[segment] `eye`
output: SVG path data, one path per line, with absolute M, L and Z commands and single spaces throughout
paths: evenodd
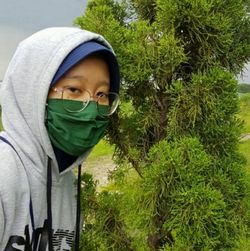
M 109 93 L 102 92 L 98 92 L 96 95 L 98 104 L 104 105 L 108 105 L 109 103 Z
M 108 93 L 102 92 L 97 92 L 96 95 L 96 97 L 99 97 L 108 98 Z
M 68 92 L 72 93 L 77 94 L 79 93 L 80 95 L 81 91 L 79 88 L 73 87 L 68 87 L 66 88 Z
M 63 98 L 66 99 L 78 100 L 82 100 L 85 95 L 85 93 L 83 89 L 75 85 L 72 85 L 64 87 Z

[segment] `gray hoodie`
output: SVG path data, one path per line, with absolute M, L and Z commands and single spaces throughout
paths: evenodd
M 60 64 L 71 50 L 86 41 L 95 40 L 111 48 L 101 35 L 74 28 L 59 27 L 61 28 L 49 28 L 36 33 L 20 43 L 9 65 L 1 87 L 2 99 L 2 119 L 4 130 L 0 135 L 9 141 L 14 148 L 0 140 L 0 251 L 23 250 L 48 250 L 48 245 L 42 244 L 42 239 L 48 240 L 44 228 L 47 218 L 47 210 L 46 191 L 48 158 L 52 159 L 52 218 L 53 244 L 54 250 L 71 250 L 74 240 L 76 221 L 76 179 L 72 172 L 72 168 L 80 164 L 88 153 L 81 156 L 63 172 L 59 173 L 57 162 L 45 126 L 45 110 L 47 95 L 51 81 Z

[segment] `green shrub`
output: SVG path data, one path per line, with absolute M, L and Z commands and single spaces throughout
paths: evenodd
M 247 195 L 247 183 L 245 177 L 242 157 L 238 150 L 239 139 L 242 132 L 242 123 L 238 117 L 239 109 L 238 85 L 236 77 L 250 59 L 250 21 L 248 13 L 250 2 L 239 0 L 156 0 L 150 1 L 134 0 L 130 1 L 90 0 L 83 16 L 77 18 L 75 22 L 82 28 L 98 32 L 105 36 L 114 48 L 121 66 L 122 82 L 121 98 L 122 102 L 119 113 L 112 117 L 108 133 L 108 141 L 115 146 L 115 155 L 117 167 L 111 177 L 111 184 L 104 193 L 95 193 L 95 200 L 98 206 L 90 214 L 85 223 L 91 226 L 83 232 L 84 248 L 89 245 L 86 238 L 91 234 L 97 249 L 110 251 L 125 250 L 141 251 L 154 250 L 233 250 L 238 244 L 238 240 L 244 237 L 249 229 L 249 208 L 246 202 Z
M 82 250 L 91 251 L 95 250 L 102 251 L 111 250 L 128 251 L 132 251 L 129 246 L 130 246 L 130 241 L 126 233 L 123 228 L 124 225 L 121 219 L 119 210 L 118 210 L 117 206 L 119 202 L 119 197 L 117 193 L 111 193 L 107 191 L 104 191 L 97 195 L 96 188 L 96 183 L 93 179 L 91 175 L 85 174 L 81 177 L 84 185 L 84 192 L 82 196 L 81 203 L 83 210 L 83 216 L 85 220 L 85 228 L 84 234 L 81 240 L 81 244 Z
M 229 164 L 223 167 L 223 162 L 216 163 L 205 151 L 197 139 L 191 138 L 182 138 L 170 143 L 166 141 L 161 142 L 153 147 L 149 154 L 149 163 L 145 171 L 143 180 L 136 186 L 137 190 L 136 195 L 131 198 L 126 214 L 133 229 L 140 229 L 144 232 L 144 236 L 151 239 L 153 247 L 156 241 L 161 244 L 157 248 L 172 248 L 171 250 L 202 250 L 221 250 L 232 246 L 234 239 L 237 235 L 238 228 L 241 224 L 237 215 L 237 204 L 241 201 L 242 191 L 242 186 L 236 187 L 231 185 L 235 182 L 230 174 L 226 175 L 221 171 L 216 173 L 224 168 L 229 168 Z M 231 165 L 234 178 L 238 177 L 238 185 L 240 179 L 243 186 L 243 178 L 239 165 L 233 163 L 231 157 L 228 161 Z M 125 202 L 129 201 L 130 193 L 129 192 Z M 131 210 L 131 204 L 135 207 Z

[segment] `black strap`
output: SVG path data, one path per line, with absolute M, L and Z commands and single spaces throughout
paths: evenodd
M 77 192 L 77 204 L 76 221 L 76 227 L 75 244 L 75 251 L 79 251 L 80 235 L 80 221 L 81 205 L 80 200 L 81 202 L 81 165 L 79 165 L 78 168 L 78 175 Z
M 31 196 L 30 197 L 30 202 L 29 206 L 31 221 L 33 232 L 35 228 L 34 222 L 34 219 L 33 208 Z M 24 167 L 25 167 L 23 162 L 19 154 L 11 143 L 5 138 L 1 136 L 0 135 L 0 140 L 1 140 L 6 143 L 10 146 L 11 146 L 14 151 L 15 151 L 22 163 Z
M 33 232 L 35 229 L 34 218 L 33 207 L 32 200 L 30 196 L 30 202 L 29 206 L 30 212 L 31 221 Z
M 47 179 L 47 209 L 48 227 L 48 235 L 49 251 L 53 251 L 52 234 L 52 208 L 51 199 L 52 181 L 52 175 L 51 164 L 51 160 L 49 157 L 48 162 Z

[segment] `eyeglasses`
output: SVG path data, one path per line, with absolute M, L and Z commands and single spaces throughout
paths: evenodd
M 91 96 L 90 92 L 88 90 L 81 88 L 81 89 L 74 87 L 73 87 L 67 86 L 69 87 L 58 88 L 56 87 L 52 88 L 52 90 L 61 94 L 62 103 L 65 110 L 69 112 L 80 112 L 84 110 L 88 105 L 90 101 L 95 101 L 99 115 L 104 116 L 109 116 L 113 114 L 116 110 L 119 104 L 119 96 L 117 93 L 111 92 L 106 93 L 102 92 L 95 94 L 95 96 Z M 79 102 L 74 102 L 74 106 L 71 102 L 68 101 L 77 101 Z

